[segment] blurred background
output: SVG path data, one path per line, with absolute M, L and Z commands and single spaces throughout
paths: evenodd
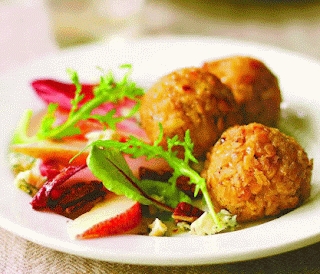
M 320 1 L 286 0 L 186 0 L 0 0 L 0 71 L 11 67 L 20 62 L 36 55 L 44 54 L 55 49 L 63 49 L 78 45 L 121 39 L 134 39 L 148 36 L 171 35 L 199 35 L 224 37 L 256 42 L 277 46 L 306 54 L 314 58 L 320 59 L 319 47 L 320 43 Z
M 219 36 L 260 42 L 283 47 L 297 51 L 302 51 L 313 56 L 320 57 L 318 49 L 320 41 L 320 1 L 256 0 L 118 0 L 47 0 L 54 34 L 59 46 L 65 47 L 77 43 L 85 43 L 100 39 L 107 39 L 116 35 L 128 38 L 135 38 L 148 35 L 171 35 L 192 34 L 212 36 Z

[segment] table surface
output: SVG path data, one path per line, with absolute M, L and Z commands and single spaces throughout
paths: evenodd
M 144 29 L 142 35 L 200 35 L 224 37 L 256 42 L 276 46 L 308 55 L 312 58 L 320 60 L 320 1 L 272 1 L 226 0 L 222 1 L 216 0 L 205 1 L 185 0 L 170 0 L 156 1 L 147 1 L 144 13 Z M 308 273 L 320 273 L 320 243 L 315 244 L 301 249 L 270 257 L 250 261 L 225 264 L 188 267 L 140 266 L 104 262 L 82 258 L 49 249 L 30 242 L 0 228 L 0 273 Z M 53 48 L 47 47 L 43 49 L 43 55 Z M 0 40 L 0 53 L 3 48 Z M 58 47 L 66 46 L 58 43 Z M 56 37 L 58 42 L 60 37 Z

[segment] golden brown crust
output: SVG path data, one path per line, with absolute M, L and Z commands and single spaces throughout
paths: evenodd
M 253 123 L 245 126 L 236 126 L 231 128 L 224 132 L 219 140 L 208 155 L 204 170 L 202 174 L 206 179 L 210 194 L 214 200 L 218 202 L 221 207 L 229 210 L 232 214 L 236 214 L 239 221 L 249 221 L 259 219 L 265 216 L 272 216 L 296 207 L 310 195 L 310 186 L 313 163 L 298 143 L 292 138 L 285 135 L 276 129 L 267 127 L 257 123 Z
M 231 90 L 238 105 L 241 110 L 240 115 L 244 116 L 244 124 L 255 122 L 261 123 L 268 126 L 276 126 L 279 119 L 280 111 L 281 95 L 277 79 L 267 67 L 260 61 L 251 57 L 239 56 L 232 57 L 205 63 L 203 68 L 217 76 L 223 84 L 227 85 Z
M 143 98 L 140 110 L 142 125 L 151 141 L 155 141 L 159 135 L 159 124 L 161 121 L 164 131 L 164 140 L 168 137 L 172 138 L 177 134 L 182 141 L 186 130 L 189 129 L 192 141 L 194 142 L 194 152 L 196 156 L 200 156 L 210 149 L 210 148 L 219 137 L 223 131 L 231 125 L 241 122 L 236 115 L 235 102 L 231 91 L 225 86 L 220 81 L 217 77 L 202 69 L 193 67 L 191 68 L 186 68 L 175 71 L 163 77 L 153 85 Z M 166 145 L 163 141 L 161 145 Z

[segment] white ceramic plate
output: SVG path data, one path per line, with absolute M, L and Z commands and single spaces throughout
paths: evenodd
M 319 64 L 305 57 L 274 48 L 248 43 L 213 38 L 189 37 L 166 37 L 168 38 L 146 39 L 135 42 L 117 43 L 72 49 L 27 65 L 0 77 L 0 90 L 1 94 L 0 107 L 1 118 L 0 161 L 1 166 L 0 187 L 0 226 L 35 243 L 68 253 L 101 260 L 124 263 L 160 265 L 190 265 L 232 262 L 268 256 L 295 249 L 320 241 L 320 232 L 319 141 L 318 135 L 320 116 L 319 110 L 320 100 L 319 80 L 320 70 Z M 236 54 L 253 56 L 263 61 L 279 77 L 284 102 L 289 104 L 289 111 L 296 111 L 297 119 L 304 119 L 309 123 L 300 128 L 301 140 L 310 157 L 314 158 L 314 168 L 311 198 L 302 206 L 288 214 L 268 222 L 238 231 L 210 236 L 196 237 L 196 236 L 164 238 L 141 236 L 119 236 L 100 239 L 75 241 L 69 239 L 66 228 L 67 219 L 57 215 L 33 211 L 29 205 L 30 197 L 21 191 L 17 190 L 13 184 L 13 177 L 8 167 L 6 156 L 10 139 L 17 122 L 26 108 L 41 109 L 43 105 L 32 92 L 30 85 L 31 80 L 42 77 L 69 80 L 65 69 L 69 67 L 79 71 L 80 81 L 90 81 L 99 77 L 98 66 L 106 70 L 118 68 L 119 65 L 127 63 L 133 64 L 134 72 L 133 77 L 141 86 L 148 87 L 159 77 L 175 69 L 188 66 L 199 66 L 206 61 Z M 289 115 L 286 123 L 290 123 L 292 116 Z

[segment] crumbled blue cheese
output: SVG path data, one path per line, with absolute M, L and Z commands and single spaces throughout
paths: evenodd
M 8 157 L 9 159 L 10 165 L 14 173 L 17 174 L 23 171 L 25 171 L 31 169 L 36 160 L 36 159 L 30 156 L 24 154 L 18 153 L 13 153 L 10 153 Z
M 190 224 L 186 222 L 179 222 L 178 221 L 177 226 L 180 232 L 185 232 L 190 231 Z
M 41 159 L 36 159 L 31 168 L 31 169 L 23 171 L 18 173 L 14 180 L 15 185 L 22 190 L 33 196 L 43 185 L 47 179 L 47 178 L 41 175 L 40 170 Z
M 221 210 L 217 215 L 220 221 L 221 227 L 219 228 L 212 217 L 208 212 L 203 213 L 198 219 L 191 224 L 190 229 L 191 229 L 190 233 L 192 234 L 201 236 L 202 235 L 212 235 L 229 228 L 234 228 L 237 224 L 236 219 L 236 215 L 232 215 L 226 210 Z
M 157 218 L 156 218 L 154 222 L 150 225 L 149 226 L 150 230 L 151 228 L 151 233 L 150 231 L 149 236 L 164 236 L 167 231 L 167 226 Z
M 88 143 L 91 143 L 98 140 L 120 140 L 120 136 L 116 131 L 109 129 L 105 129 L 107 130 L 95 131 L 91 132 L 85 135 L 85 136 L 88 140 Z

